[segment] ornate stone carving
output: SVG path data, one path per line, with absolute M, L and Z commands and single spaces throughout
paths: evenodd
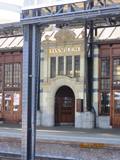
M 66 28 L 62 28 L 64 29 L 61 29 L 56 33 L 54 37 L 56 40 L 56 42 L 62 43 L 69 42 L 75 40 L 75 33 L 72 31 Z

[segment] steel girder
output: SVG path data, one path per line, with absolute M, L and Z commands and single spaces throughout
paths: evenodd
M 120 13 L 120 3 L 118 0 L 119 3 L 107 3 L 111 1 L 109 0 L 88 0 L 87 2 L 77 3 L 67 5 L 55 6 L 42 8 L 38 8 L 25 10 L 22 11 L 21 20 L 22 24 L 41 24 L 39 25 L 49 24 L 70 23 L 78 23 L 81 25 L 83 25 L 85 20 L 89 21 L 94 20 L 94 24 L 98 25 L 98 27 L 100 23 L 106 23 L 106 19 L 114 19 L 114 21 L 119 21 L 119 18 L 115 19 L 114 17 L 119 17 Z M 91 9 L 90 4 L 93 1 L 94 3 L 94 5 Z

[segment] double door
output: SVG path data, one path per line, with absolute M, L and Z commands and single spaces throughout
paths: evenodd
M 120 128 L 120 44 L 112 44 L 110 45 L 105 45 L 101 46 L 100 53 L 100 68 L 99 72 L 100 78 L 99 84 L 100 92 L 100 102 L 99 113 L 102 115 L 110 115 L 110 125 L 114 128 Z
M 2 113 L 2 117 L 5 122 L 12 123 L 10 122 L 15 123 L 17 123 L 21 121 L 21 94 L 18 90 L 17 92 L 11 91 L 6 91 L 6 93 L 5 91 L 3 95 L 2 106 L 2 111 L 1 109 Z
M 114 90 L 113 92 L 112 101 L 111 114 L 112 122 L 112 126 L 115 128 L 120 128 L 120 90 Z
M 74 121 L 75 109 L 75 103 L 74 98 L 70 97 L 56 97 L 55 108 L 55 121 L 56 125 L 74 125 Z
M 112 54 L 115 56 L 112 56 L 112 86 L 111 93 L 112 97 L 111 95 L 112 101 L 111 108 L 111 112 L 112 126 L 115 128 L 120 128 L 120 55 L 116 55 L 116 57 L 114 54 L 116 53 Z M 112 51 L 114 52 L 114 50 Z

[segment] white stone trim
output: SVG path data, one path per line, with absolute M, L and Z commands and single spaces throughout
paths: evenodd
M 41 124 L 44 126 L 54 126 L 55 124 L 55 110 L 54 106 L 55 100 L 55 95 L 58 89 L 63 86 L 67 86 L 72 89 L 73 92 L 75 96 L 75 100 L 78 98 L 83 99 L 84 95 L 83 84 L 79 84 L 74 80 L 68 77 L 64 76 L 58 76 L 58 78 L 56 78 L 48 83 L 47 84 L 43 84 L 43 105 L 42 109 L 43 107 L 42 116 L 42 120 Z M 76 110 L 76 101 L 75 102 L 75 122 L 80 120 L 77 120 L 76 117 L 77 119 L 76 112 L 77 114 Z M 81 88 L 81 92 L 80 90 Z

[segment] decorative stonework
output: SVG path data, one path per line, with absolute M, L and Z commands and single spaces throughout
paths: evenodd
M 66 86 L 70 87 L 73 91 L 75 96 L 75 99 L 84 99 L 84 40 L 83 38 L 84 34 L 84 30 L 78 30 L 80 31 L 73 29 L 63 28 L 61 29 L 52 31 L 47 34 L 43 37 L 42 45 L 44 49 L 44 77 L 44 82 L 42 85 L 43 91 L 42 95 L 41 116 L 41 125 L 44 126 L 54 126 L 55 124 L 54 118 L 55 116 L 55 95 L 58 89 L 62 86 Z M 50 78 L 50 57 L 56 57 L 56 66 L 58 66 L 58 60 L 59 56 L 64 56 L 65 61 L 64 66 L 67 66 L 66 65 L 66 56 L 72 56 L 72 62 L 74 61 L 74 56 L 76 56 L 77 55 L 81 56 L 80 57 L 80 68 L 81 68 L 80 72 L 80 76 L 79 80 L 74 77 L 75 76 L 68 77 L 66 74 L 65 67 L 64 68 L 64 75 L 60 76 L 59 74 L 58 76 L 58 67 L 56 67 L 56 77 L 54 78 Z M 76 101 L 75 103 L 75 128 L 79 127 L 79 125 L 81 118 L 77 112 L 76 109 Z M 92 120 L 89 124 L 85 118 L 84 117 L 85 122 L 86 122 L 85 126 L 88 128 L 92 128 L 93 125 Z M 72 71 L 74 70 L 74 63 L 72 63 Z M 90 125 L 89 127 L 87 126 Z
M 67 43 L 71 41 L 75 40 L 75 36 L 76 36 L 74 32 L 66 28 L 62 28 L 64 29 L 61 29 L 56 33 L 54 37 L 55 37 L 56 41 L 57 42 L 66 43 L 67 41 Z
M 43 39 L 44 39 L 42 42 L 43 46 L 49 45 L 53 46 L 58 45 L 63 45 L 63 46 L 67 44 L 72 45 L 78 42 L 79 42 L 79 44 L 83 43 L 84 39 L 84 31 L 83 29 L 81 33 L 80 30 L 77 34 L 74 32 L 76 31 L 68 28 L 61 28 L 63 29 L 59 29 L 57 32 L 55 31 L 45 35 Z M 77 35 L 78 34 L 80 35 Z

